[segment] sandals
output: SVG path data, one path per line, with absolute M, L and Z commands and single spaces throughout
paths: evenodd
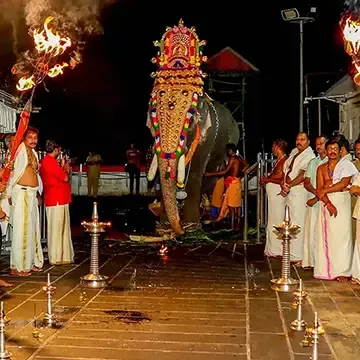
M 16 270 L 11 270 L 10 273 L 11 276 L 13 276 L 26 277 L 31 276 L 31 272 L 20 272 Z

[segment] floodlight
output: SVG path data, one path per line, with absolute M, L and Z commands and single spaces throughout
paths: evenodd
M 281 13 L 283 20 L 288 21 L 294 20 L 300 17 L 298 10 L 295 8 L 290 9 L 282 10 Z

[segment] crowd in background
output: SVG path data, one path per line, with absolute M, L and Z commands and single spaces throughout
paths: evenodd
M 342 135 L 334 136 L 330 139 L 324 135 L 317 137 L 315 142 L 316 156 L 310 145 L 310 139 L 306 133 L 301 132 L 297 135 L 295 148 L 287 156 L 287 144 L 283 139 L 278 139 L 273 142 L 272 152 L 277 159 L 270 173 L 261 180 L 266 189 L 269 207 L 265 253 L 269 257 L 282 257 L 282 244 L 278 235 L 272 225 L 283 223 L 285 206 L 289 206 L 291 219 L 293 223 L 300 226 L 300 230 L 291 240 L 291 261 L 306 269 L 313 270 L 315 278 L 330 280 L 346 281 L 351 278 L 353 282 L 360 283 L 360 198 L 360 139 L 354 143 L 354 158 L 351 152 L 349 141 Z

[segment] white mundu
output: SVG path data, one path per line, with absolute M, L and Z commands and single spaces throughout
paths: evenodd
M 360 284 L 360 198 L 358 195 L 357 197 L 356 204 L 354 209 L 353 216 L 356 220 L 356 232 L 353 257 L 352 263 L 352 267 L 351 271 L 352 277 L 356 282 Z M 360 175 L 358 175 L 353 183 L 353 187 L 354 186 L 360 187 Z
M 315 229 L 316 233 L 315 256 L 314 277 L 319 279 L 332 280 L 341 277 L 350 277 L 353 251 L 351 213 L 351 194 L 347 191 L 344 191 L 327 194 L 330 201 L 336 208 L 338 213 L 336 217 L 330 216 L 329 212 L 322 201 L 318 209 L 318 217 Z M 340 160 L 334 169 L 333 184 L 335 184 L 345 177 L 353 177 L 358 172 L 355 166 L 349 160 Z
M 6 240 L 6 242 L 10 241 L 9 236 L 10 233 L 9 228 L 9 223 L 11 206 L 10 206 L 6 190 L 5 193 L 1 195 L 0 205 L 1 209 L 5 212 L 6 216 L 2 219 L 0 221 L 1 228 L 1 232 L 3 239 L 5 236 Z
M 304 249 L 303 254 L 302 267 L 314 267 L 315 238 L 315 228 L 318 212 L 319 202 L 311 207 L 309 206 L 306 207 L 305 223 L 304 236 Z M 309 178 L 312 186 L 316 189 L 316 184 L 317 168 L 322 164 L 328 161 L 327 157 L 322 158 L 319 156 L 311 160 L 308 165 L 304 177 Z M 309 191 L 307 201 L 315 197 L 316 196 Z
M 12 236 L 10 263 L 11 270 L 15 270 L 19 272 L 29 272 L 33 267 L 42 268 L 44 262 L 41 244 L 41 239 L 39 217 L 39 210 L 37 196 L 37 192 L 42 193 L 42 182 L 38 175 L 38 180 L 39 186 L 35 188 L 26 186 L 18 185 L 17 183 L 23 174 L 28 164 L 28 158 L 24 142 L 19 147 L 15 158 L 14 169 L 11 176 L 7 190 L 8 194 L 12 201 L 12 207 L 10 221 L 13 229 Z M 38 161 L 37 153 L 33 150 L 34 155 Z
M 279 224 L 283 222 L 285 213 L 285 203 L 286 201 L 284 197 L 280 195 L 281 189 L 280 184 L 268 183 L 266 185 L 266 190 L 268 201 L 268 214 L 267 225 L 266 244 L 264 254 L 271 257 L 278 256 L 282 256 L 282 243 L 281 239 L 273 227 L 273 225 Z
M 46 207 L 48 238 L 48 247 L 49 263 L 52 265 L 69 264 L 74 262 L 74 253 L 71 235 L 69 205 L 59 205 Z
M 303 183 L 291 188 L 289 193 L 286 197 L 286 205 L 288 205 L 290 210 L 290 215 L 292 223 L 300 226 L 300 231 L 292 237 L 290 252 L 291 260 L 301 261 L 303 258 L 304 234 L 306 209 L 306 202 L 308 198 L 308 193 L 303 184 Z M 296 148 L 292 151 L 284 165 L 284 171 L 285 177 L 289 176 L 292 181 L 294 179 L 299 175 L 301 171 L 306 171 L 309 161 L 316 157 L 311 147 L 308 147 L 296 157 L 294 161 L 293 160 L 298 153 L 298 149 Z

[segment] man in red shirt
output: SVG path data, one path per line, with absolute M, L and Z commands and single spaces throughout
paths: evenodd
M 69 208 L 71 201 L 71 186 L 69 182 L 69 175 L 70 167 L 63 157 L 59 164 L 57 160 L 61 152 L 61 146 L 53 140 L 47 140 L 45 149 L 47 154 L 41 164 L 40 171 L 40 175 L 42 179 L 44 188 L 44 203 L 46 208 L 47 222 L 47 235 L 49 263 L 53 265 L 68 264 L 74 262 L 74 254 L 71 235 Z

